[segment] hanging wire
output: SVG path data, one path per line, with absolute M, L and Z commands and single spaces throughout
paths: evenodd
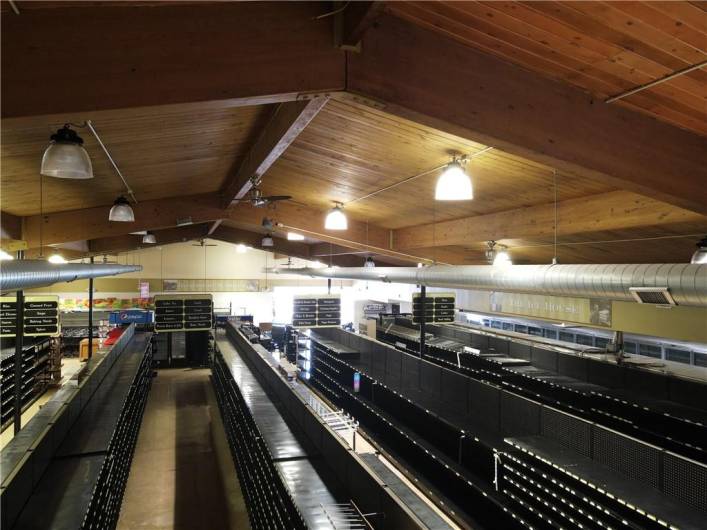
M 40 215 L 39 238 L 39 247 L 40 245 L 39 254 L 39 259 L 43 259 L 43 226 L 44 222 L 43 207 L 43 177 L 40 172 Z
M 379 194 L 426 175 L 444 168 L 448 166 L 450 162 L 445 162 L 445 163 L 423 171 L 392 184 L 379 189 L 360 197 L 355 198 L 343 204 L 346 206 L 356 202 L 361 201 Z M 493 149 L 494 148 L 489 146 L 469 155 L 463 155 L 457 158 L 460 161 L 471 161 L 472 159 L 482 155 Z
M 557 233 L 558 211 L 558 201 L 557 178 L 557 170 L 553 169 L 554 200 L 554 254 L 552 262 L 553 266 L 558 263 L 557 252 Z

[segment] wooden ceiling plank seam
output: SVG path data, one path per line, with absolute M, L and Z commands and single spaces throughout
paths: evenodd
M 558 23 L 553 23 L 551 29 L 545 29 L 537 21 L 532 22 L 527 19 L 540 18 L 547 23 L 550 19 L 539 14 L 516 2 L 483 2 L 479 4 L 494 12 L 503 13 L 507 18 L 516 18 L 519 24 L 524 24 L 536 28 L 544 33 L 548 46 L 556 38 L 562 39 L 566 44 L 563 49 L 576 50 L 577 54 L 589 48 L 591 54 L 583 59 L 595 68 L 628 80 L 637 85 L 668 75 L 672 70 L 648 61 L 637 55 L 633 54 L 641 60 L 641 64 L 631 66 L 622 61 L 611 60 L 616 54 L 629 51 L 613 46 L 614 53 L 607 53 L 603 54 L 592 50 L 588 46 L 588 42 L 594 41 L 590 35 L 581 35 L 568 26 Z M 702 93 L 688 89 L 681 82 L 673 85 L 678 92 L 673 97 L 683 96 L 700 99 L 704 106 L 704 99 L 707 95 L 707 87 L 700 86 Z M 561 34 L 562 30 L 569 30 L 576 40 L 567 40 Z M 469 9 L 469 3 L 457 3 L 453 5 L 459 9 Z M 634 6 L 638 2 L 628 2 Z M 596 60 L 591 60 L 592 55 Z M 581 40 L 581 44 L 576 44 Z
M 596 1 L 594 2 L 562 2 L 566 5 L 590 17 L 600 21 L 604 25 L 631 37 L 649 43 L 662 51 L 671 55 L 684 62 L 686 66 L 697 63 L 707 58 L 705 51 L 677 40 L 672 36 L 648 25 L 637 19 L 627 21 L 623 14 L 610 3 Z
M 653 194 L 661 200 L 700 212 L 707 211 L 707 189 L 697 183 L 707 177 L 702 159 L 706 146 L 704 137 L 649 119 L 642 115 L 616 106 L 596 105 L 581 91 L 478 53 L 468 52 L 469 48 L 435 33 L 386 16 L 379 21 L 380 28 L 368 32 L 365 38 L 376 51 L 375 56 L 367 56 L 366 52 L 349 56 L 349 90 L 386 104 L 386 111 L 464 136 L 469 136 L 494 147 L 543 162 L 554 167 L 601 179 L 609 184 L 640 193 Z M 442 72 L 455 71 L 453 83 Z M 646 167 L 645 160 L 649 152 L 652 163 Z M 685 192 L 680 199 L 676 195 L 681 186 Z M 620 134 L 631 123 L 631 133 Z M 667 179 L 667 173 L 674 173 L 675 179 Z M 689 166 L 677 171 L 677 164 Z M 493 91 L 485 90 L 486 85 L 494 87 Z M 401 82 L 405 71 L 406 83 Z
M 253 185 L 258 182 L 268 170 L 327 103 L 328 97 L 320 96 L 306 100 L 280 104 L 275 110 L 272 117 L 236 172 L 224 184 L 222 190 L 224 208 L 232 205 L 234 201 L 244 198 Z
M 575 58 L 572 54 L 567 54 L 565 48 L 561 49 L 546 42 L 537 43 L 532 39 L 515 31 L 509 30 L 507 24 L 497 24 L 479 17 L 475 14 L 461 8 L 467 4 L 455 3 L 449 5 L 437 3 L 423 3 L 420 8 L 445 18 L 449 23 L 458 23 L 466 27 L 472 27 L 492 38 L 498 39 L 514 47 L 551 62 L 557 65 L 570 68 L 572 72 L 558 77 L 568 80 L 581 87 L 587 85 L 587 80 L 591 80 L 591 85 L 598 95 L 609 95 L 613 91 L 627 90 L 637 85 L 653 81 L 654 77 L 635 71 L 640 77 L 636 80 L 630 80 L 620 76 L 611 65 L 615 65 L 622 70 L 631 71 L 607 60 L 605 64 L 608 68 L 599 69 L 594 63 Z M 693 111 L 701 112 L 706 102 L 697 96 L 685 94 L 689 101 L 691 107 L 683 111 L 688 118 Z M 454 13 L 467 15 L 477 22 L 475 26 L 464 25 Z M 655 90 L 659 92 L 667 92 L 666 96 L 673 98 L 674 96 L 669 89 L 662 87 Z M 684 106 L 679 101 L 669 103 L 680 107 Z M 488 26 L 493 26 L 498 34 L 494 36 L 494 30 L 490 30 Z M 585 83 L 577 83 L 577 79 L 583 79 Z M 409 4 L 405 4 L 405 9 L 409 9 Z
M 707 37 L 707 17 L 703 17 L 703 24 L 701 29 L 693 28 L 690 24 L 689 18 L 687 23 L 681 19 L 676 19 L 670 16 L 665 12 L 655 8 L 650 3 L 642 2 L 616 1 L 611 3 L 613 8 L 637 19 L 661 31 L 666 34 L 687 44 L 698 50 L 704 50 L 705 44 Z
M 554 205 L 551 203 L 513 210 L 396 230 L 394 234 L 394 245 L 396 249 L 403 250 L 412 248 L 467 244 L 472 241 L 482 241 L 547 236 L 554 233 Z M 623 191 L 618 191 L 559 202 L 557 209 L 559 213 L 557 229 L 558 234 L 565 235 L 628 227 L 657 226 L 689 222 L 701 223 L 707 231 L 707 216 L 676 208 L 647 197 Z
M 585 15 L 569 6 L 560 2 L 548 1 L 522 1 L 523 5 L 542 13 L 582 32 L 590 34 L 596 38 L 600 38 L 610 43 L 617 43 L 621 46 L 664 67 L 674 71 L 689 65 L 685 61 L 631 36 L 616 30 L 606 25 L 601 21 Z

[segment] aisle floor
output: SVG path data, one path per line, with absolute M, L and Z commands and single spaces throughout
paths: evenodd
M 118 525 L 118 530 L 209 529 L 249 529 L 247 513 L 229 450 L 212 388 L 209 369 L 166 369 L 158 371 L 149 396 L 128 480 Z

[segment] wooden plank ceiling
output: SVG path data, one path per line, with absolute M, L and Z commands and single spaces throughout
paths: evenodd
M 264 232 L 259 223 L 265 215 L 284 225 L 275 230 L 277 252 L 318 259 L 356 266 L 370 253 L 378 262 L 396 265 L 425 260 L 453 263 L 484 263 L 485 240 L 496 239 L 509 247 L 516 263 L 548 263 L 556 253 L 562 263 L 687 261 L 699 234 L 707 233 L 707 217 L 622 189 L 608 180 L 554 168 L 483 143 L 407 119 L 351 94 L 324 92 L 313 113 L 302 120 L 297 112 L 279 124 L 277 99 L 251 100 L 201 101 L 62 114 L 13 117 L 2 119 L 2 171 L 0 177 L 0 210 L 24 218 L 24 238 L 35 242 L 43 226 L 44 240 L 65 241 L 88 238 L 88 247 L 103 252 L 139 244 L 139 237 L 125 235 L 138 228 L 105 221 L 110 204 L 125 188 L 88 130 L 78 129 L 93 162 L 95 178 L 86 182 L 45 178 L 40 202 L 39 164 L 50 134 L 66 122 L 80 123 L 90 118 L 137 195 L 143 229 L 160 230 L 165 241 L 211 237 L 256 245 Z M 393 2 L 384 4 L 388 13 L 523 67 L 591 92 L 599 100 L 706 59 L 707 12 L 689 3 Z M 707 136 L 707 73 L 698 70 L 615 103 Z M 454 153 L 474 157 L 467 167 L 474 184 L 475 200 L 466 202 L 434 202 L 434 186 L 440 171 L 427 172 L 449 161 Z M 254 167 L 263 167 L 262 194 L 292 195 L 292 200 L 270 209 L 240 203 L 224 208 L 242 189 Z M 344 203 L 351 227 L 344 234 L 324 231 L 325 213 L 335 201 Z M 176 217 L 184 214 L 199 224 L 183 229 L 174 228 Z M 557 254 L 554 248 L 554 199 L 559 203 Z M 307 235 L 305 242 L 286 242 L 288 229 Z M 280 100 L 292 106 L 297 95 Z M 301 100 L 294 107 L 312 106 Z M 231 9 L 217 4 L 215 11 Z
M 569 83 L 586 90 L 601 100 L 707 60 L 707 13 L 702 2 L 581 1 L 577 2 L 469 2 L 444 1 L 440 2 L 389 2 L 386 8 L 395 15 L 526 68 Z M 707 134 L 707 70 L 696 70 L 621 100 L 615 103 L 650 115 L 659 119 L 702 134 Z
M 3 211 L 22 216 L 39 214 L 40 205 L 40 161 L 51 135 L 66 122 L 79 122 L 90 119 L 139 200 L 217 191 L 228 174 L 240 163 L 269 116 L 269 106 L 230 107 L 222 105 L 185 104 L 113 111 L 100 111 L 85 115 L 46 116 L 41 117 L 3 120 L 2 135 L 2 190 L 0 205 Z M 43 209 L 45 213 L 78 209 L 111 204 L 117 196 L 125 194 L 125 188 L 89 129 L 76 128 L 92 160 L 94 179 L 81 181 L 43 177 Z

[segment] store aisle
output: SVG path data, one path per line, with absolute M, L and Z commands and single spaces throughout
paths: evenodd
M 249 529 L 247 514 L 211 385 L 209 369 L 166 369 L 158 372 L 149 396 L 124 497 L 118 526 L 118 530 L 207 529 Z

